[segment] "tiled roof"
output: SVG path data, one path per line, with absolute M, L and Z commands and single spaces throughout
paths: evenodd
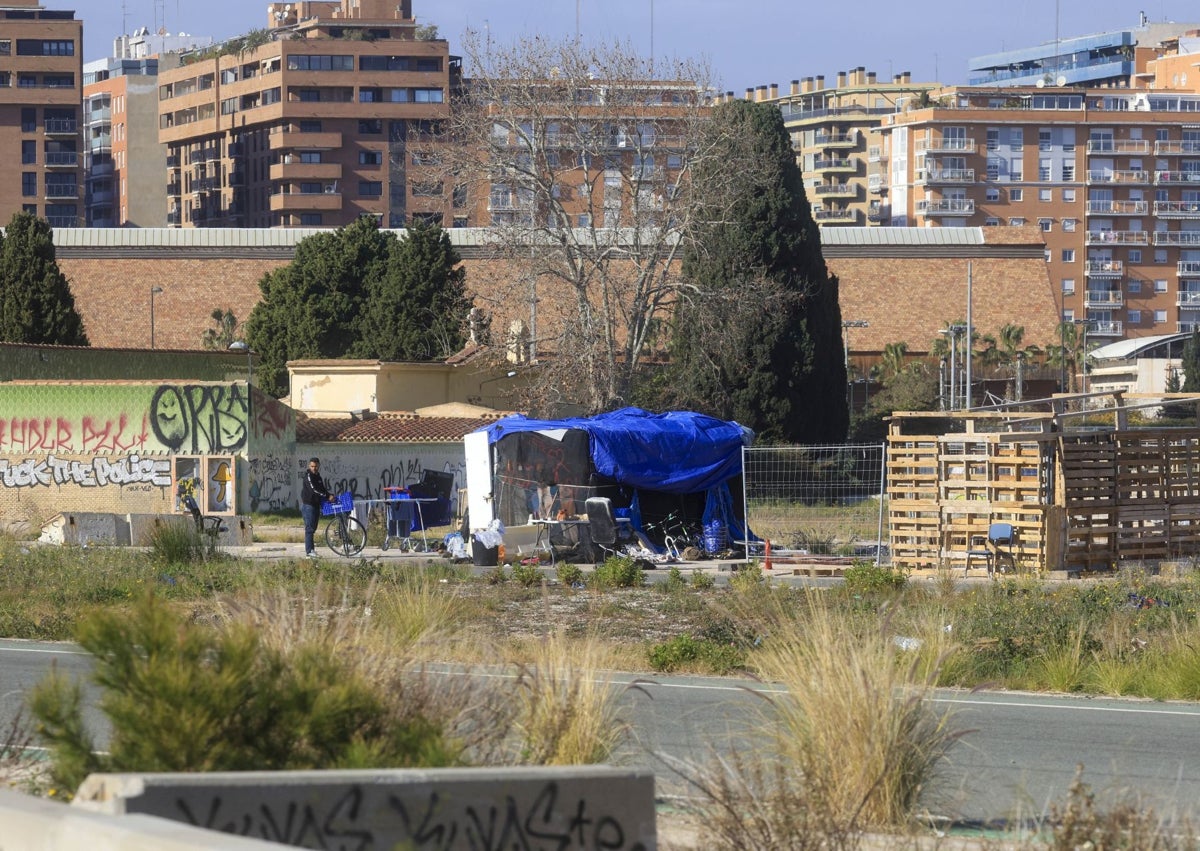
M 307 417 L 297 413 L 297 441 L 304 443 L 327 442 L 369 442 L 392 443 L 427 442 L 459 442 L 464 435 L 508 415 L 503 413 L 474 418 L 452 417 L 425 417 L 405 412 L 386 412 L 366 419 L 346 417 L 326 418 Z

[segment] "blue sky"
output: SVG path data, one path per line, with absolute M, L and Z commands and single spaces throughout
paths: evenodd
M 823 74 L 831 85 L 837 72 L 862 65 L 884 79 L 908 69 L 915 80 L 966 83 L 967 58 L 1055 40 L 1056 14 L 1061 38 L 1136 25 L 1141 10 L 1153 21 L 1200 21 L 1200 5 L 1180 0 L 1011 0 L 1004 4 L 970 4 L 955 0 L 868 1 L 855 3 L 806 0 L 602 0 L 413 0 L 413 11 L 420 22 L 436 24 L 454 52 L 466 27 L 489 33 L 494 41 L 505 44 L 522 35 L 572 36 L 578 19 L 585 39 L 628 40 L 643 54 L 650 55 L 653 8 L 653 52 L 659 62 L 675 57 L 707 58 L 721 87 L 741 94 L 748 87 L 778 82 L 783 91 L 791 79 Z M 155 30 L 165 22 L 167 30 L 222 39 L 266 25 L 266 0 L 75 0 L 41 0 L 48 8 L 74 8 L 85 27 L 85 61 L 109 55 L 113 38 L 122 32 L 123 10 L 126 32 L 144 26 Z

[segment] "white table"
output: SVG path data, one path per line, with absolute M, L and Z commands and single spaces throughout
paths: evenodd
M 436 503 L 437 498 L 400 498 L 356 500 L 355 504 L 364 506 L 368 515 L 372 505 L 383 505 L 385 513 L 384 517 L 385 537 L 382 543 L 382 549 L 387 550 L 393 538 L 402 543 L 407 541 L 411 545 L 411 526 L 408 535 L 392 535 L 391 519 L 388 515 L 390 505 L 407 504 L 415 506 L 416 516 L 421 528 L 423 549 L 428 553 L 429 549 L 426 529 L 423 517 L 422 504 L 427 503 Z

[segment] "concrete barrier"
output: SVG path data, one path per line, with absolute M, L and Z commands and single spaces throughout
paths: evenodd
M 180 820 L 189 824 L 303 848 L 350 848 L 367 851 L 399 848 L 436 851 L 508 851 L 512 849 L 610 849 L 614 851 L 653 851 L 657 848 L 653 772 L 598 766 L 581 767 L 262 772 L 234 772 L 195 774 L 94 774 L 78 790 L 73 806 L 116 814 L 139 813 Z
M 173 514 L 126 514 L 75 512 L 65 512 L 56 515 L 43 525 L 39 541 L 43 543 L 77 546 L 97 545 L 131 546 L 145 546 L 150 532 L 162 523 L 193 524 L 191 515 Z M 247 515 L 223 516 L 220 534 L 217 541 L 220 546 L 247 546 L 253 543 L 253 523 Z
M 13 851 L 269 851 L 280 846 L 263 840 L 224 835 L 167 819 L 146 815 L 116 816 L 93 812 L 7 790 L 0 790 L 0 851 Z

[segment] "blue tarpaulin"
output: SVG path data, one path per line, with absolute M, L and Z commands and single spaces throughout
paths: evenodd
M 494 444 L 510 434 L 529 432 L 551 434 L 579 429 L 588 435 L 591 459 L 598 474 L 620 484 L 657 491 L 682 494 L 697 493 L 716 486 L 741 473 L 741 448 L 753 440 L 753 432 L 735 422 L 723 421 L 693 412 L 671 412 L 656 414 L 630 407 L 591 417 L 554 420 L 538 420 L 516 415 L 500 420 L 484 429 L 489 434 L 489 443 Z

